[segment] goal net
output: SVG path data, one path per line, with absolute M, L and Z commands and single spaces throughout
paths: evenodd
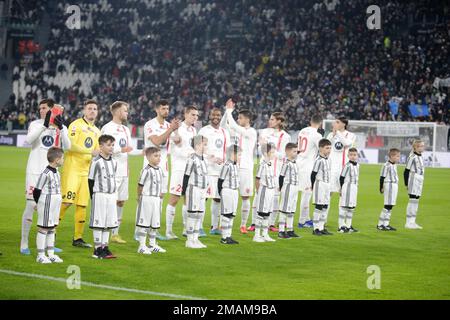
M 401 152 L 401 158 L 400 163 L 405 163 L 408 156 L 411 151 L 412 142 L 416 139 L 420 139 L 424 141 L 425 145 L 424 160 L 426 166 L 440 167 L 449 167 L 450 158 L 449 154 L 448 133 L 449 127 L 430 122 L 400 122 L 378 121 L 371 121 L 349 120 L 348 130 L 356 135 L 356 147 L 359 152 L 361 163 L 383 163 L 387 161 L 387 155 L 390 148 L 398 148 Z M 334 120 L 324 120 L 325 138 L 332 130 L 332 124 Z

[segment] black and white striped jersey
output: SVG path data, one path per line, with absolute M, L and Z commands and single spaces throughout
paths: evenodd
M 273 164 L 264 160 L 262 160 L 259 165 L 258 170 L 256 176 L 260 181 L 261 185 L 271 189 L 275 188 L 274 174 L 274 170 L 272 169 L 271 168 Z
M 416 174 L 420 175 L 424 175 L 425 168 L 424 165 L 423 159 L 421 155 L 416 153 L 411 153 L 408 158 L 406 164 L 406 169 L 410 170 L 410 172 Z
M 299 185 L 298 168 L 296 162 L 297 161 L 292 161 L 288 159 L 283 165 L 281 170 L 280 173 L 281 176 L 284 176 L 284 180 L 283 183 L 294 185 Z
M 35 189 L 41 190 L 41 195 L 52 195 L 61 194 L 61 188 L 60 175 L 56 168 L 50 167 L 48 165 L 40 175 L 35 187 Z
M 396 164 L 389 161 L 387 161 L 382 167 L 380 175 L 382 177 L 384 177 L 384 183 L 397 183 L 398 185 L 399 180 L 397 170 L 397 166 Z
M 99 155 L 93 159 L 90 167 L 88 179 L 92 180 L 94 181 L 93 192 L 96 193 L 114 193 L 117 191 L 116 180 L 117 162 L 111 157 L 108 159 L 103 158 L 101 155 Z
M 345 178 L 344 183 L 358 184 L 359 176 L 359 163 L 353 163 L 349 160 L 344 167 L 340 176 Z
M 239 174 L 237 164 L 232 161 L 228 160 L 227 160 L 223 166 L 220 173 L 219 179 L 225 180 L 223 182 L 222 188 L 223 187 L 224 188 L 230 189 L 237 190 L 239 186 Z
M 195 153 L 188 158 L 186 165 L 184 174 L 189 176 L 188 185 L 192 185 L 203 189 L 207 188 L 207 166 L 206 162 L 203 157 Z
M 142 191 L 142 195 L 149 196 L 159 197 L 162 192 L 162 187 L 163 175 L 161 167 L 154 167 L 149 164 L 145 168 L 141 170 L 141 173 L 139 179 L 138 184 L 143 187 Z
M 321 182 L 329 183 L 330 181 L 330 172 L 331 168 L 330 163 L 330 159 L 328 158 L 323 157 L 319 155 L 315 160 L 312 172 L 316 172 L 316 180 L 323 181 Z

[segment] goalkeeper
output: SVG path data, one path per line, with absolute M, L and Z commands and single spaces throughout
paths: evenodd
M 83 117 L 72 122 L 68 129 L 71 147 L 66 154 L 61 179 L 62 202 L 59 221 L 63 219 L 67 210 L 72 204 L 76 204 L 75 213 L 75 229 L 72 246 L 88 248 L 93 247 L 82 239 L 86 218 L 86 209 L 90 197 L 88 183 L 88 174 L 92 157 L 99 154 L 98 138 L 101 134 L 99 129 L 94 125 L 98 112 L 98 105 L 96 101 L 92 100 L 87 100 L 84 104 L 83 113 Z

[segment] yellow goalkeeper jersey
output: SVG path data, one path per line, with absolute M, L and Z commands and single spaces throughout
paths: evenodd
M 88 175 L 90 165 L 92 156 L 92 151 L 99 148 L 98 139 L 101 134 L 100 130 L 94 125 L 87 122 L 83 117 L 72 122 L 69 126 L 68 130 L 71 143 L 71 148 L 65 155 L 65 161 L 63 169 L 64 171 L 68 170 L 77 172 L 80 175 Z

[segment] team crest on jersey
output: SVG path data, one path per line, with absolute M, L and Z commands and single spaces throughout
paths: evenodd
M 93 143 L 93 141 L 91 137 L 87 137 L 85 140 L 84 144 L 86 148 L 88 148 L 92 147 Z
M 222 148 L 223 144 L 223 141 L 220 139 L 216 139 L 215 144 L 216 147 L 218 148 Z
M 46 147 L 50 147 L 52 146 L 54 142 L 54 138 L 51 136 L 47 135 L 42 137 L 42 144 Z
M 334 146 L 335 146 L 335 149 L 338 150 L 342 150 L 344 146 L 343 145 L 340 141 L 337 141 Z
M 121 138 L 119 141 L 119 146 L 122 147 L 122 148 L 127 146 L 127 143 L 125 138 Z

